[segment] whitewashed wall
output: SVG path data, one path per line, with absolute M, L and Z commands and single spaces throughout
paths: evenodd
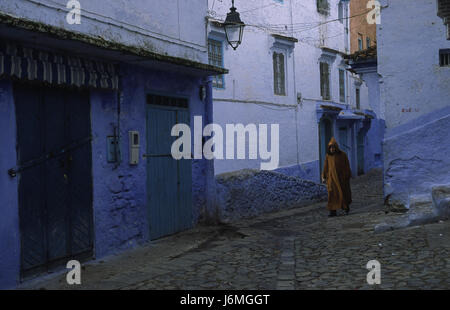
M 377 30 L 378 54 L 378 72 L 382 76 L 381 93 L 381 100 L 385 109 L 387 130 L 406 123 L 440 108 L 450 105 L 450 68 L 439 66 L 439 49 L 450 48 L 450 41 L 446 40 L 446 29 L 441 18 L 437 17 L 437 7 L 436 0 L 403 0 L 389 1 L 383 0 L 382 5 L 386 7 L 382 9 L 381 22 Z M 402 112 L 406 109 L 412 112 Z
M 205 24 L 205 17 L 207 13 L 207 0 L 94 0 L 79 0 L 82 10 L 81 25 L 69 25 L 66 21 L 68 0 L 1 0 L 0 5 L 0 11 L 12 15 L 66 29 L 102 38 L 111 41 L 133 46 L 143 47 L 149 50 L 162 54 L 193 60 L 204 63 L 208 62 L 206 47 Z
M 338 0 L 330 0 L 330 15 L 325 17 L 317 12 L 315 0 L 301 1 L 285 0 L 281 2 L 274 0 L 248 0 L 234 2 L 241 15 L 241 19 L 247 24 L 242 45 L 235 51 L 225 43 L 224 54 L 224 66 L 231 71 L 225 78 L 225 89 L 214 89 L 214 121 L 224 126 L 228 123 L 276 123 L 280 125 L 280 168 L 319 161 L 318 125 L 316 103 L 321 99 L 319 61 L 324 46 L 345 54 L 348 44 L 348 37 L 345 33 L 345 22 L 334 21 L 318 27 L 318 24 L 338 18 Z M 299 39 L 291 53 L 286 49 L 286 96 L 274 96 L 273 83 L 273 66 L 272 61 L 273 33 Z M 259 160 L 215 160 L 215 174 L 247 168 L 259 168 Z M 342 56 L 338 53 L 331 68 L 330 82 L 333 102 L 339 103 L 339 68 L 343 68 Z M 208 6 L 212 17 L 217 20 L 224 20 L 232 1 L 208 0 Z M 347 72 L 347 98 L 346 103 L 355 106 L 354 78 Z M 368 108 L 367 88 L 364 83 L 361 87 L 361 108 Z M 215 28 L 209 25 L 208 32 L 211 38 L 220 39 Z M 297 94 L 301 94 L 302 101 L 297 103 Z

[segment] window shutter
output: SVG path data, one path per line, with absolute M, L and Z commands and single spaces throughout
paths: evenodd
M 358 88 L 356 88 L 356 108 L 359 109 L 360 109 L 360 89 Z
M 280 76 L 280 80 L 279 78 L 280 84 L 280 95 L 284 95 L 286 94 L 285 89 L 285 69 L 284 58 L 284 54 L 280 53 L 279 56 Z
M 320 93 L 322 98 L 324 98 L 324 67 L 324 63 L 320 62 Z
M 277 84 L 278 78 L 277 66 L 278 58 L 277 56 L 278 54 L 274 52 L 273 55 L 273 65 L 274 83 L 274 93 L 277 94 L 278 94 L 278 82 Z
M 328 63 L 325 63 L 325 95 L 327 100 L 330 99 L 330 72 L 328 68 Z
M 285 67 L 284 54 L 282 53 L 278 53 L 274 52 L 273 55 L 273 61 L 274 83 L 274 93 L 277 95 L 285 95 Z
M 217 41 L 209 38 L 208 43 L 208 52 L 209 64 L 221 67 L 223 67 L 222 43 L 221 41 Z M 218 75 L 213 77 L 212 82 L 212 86 L 216 88 L 224 88 L 224 79 L 223 75 Z
M 328 63 L 324 62 L 320 62 L 320 75 L 321 93 L 322 99 L 327 100 L 331 99 L 330 98 L 330 93 L 329 74 L 329 67 Z
M 343 70 L 339 70 L 339 76 L 340 94 L 340 100 L 341 102 L 345 102 L 345 71 Z

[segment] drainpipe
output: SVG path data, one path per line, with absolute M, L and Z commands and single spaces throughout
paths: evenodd
M 206 186 L 205 190 L 206 198 L 206 203 L 204 212 L 205 220 L 204 218 L 206 224 L 215 225 L 219 223 L 219 208 L 217 200 L 216 187 L 215 175 L 214 166 L 214 160 L 210 160 L 202 159 L 206 161 Z M 212 77 L 208 77 L 202 80 L 202 84 L 206 87 L 205 110 L 205 125 L 213 123 L 213 96 L 212 81 Z
M 300 165 L 300 159 L 299 150 L 300 146 L 299 139 L 299 126 L 298 122 L 299 106 L 299 102 L 297 102 L 298 98 L 297 96 L 296 79 L 296 75 L 295 54 L 295 49 L 294 47 L 293 56 L 293 82 L 294 96 L 296 103 L 295 115 L 296 129 L 297 152 L 297 164 L 303 171 L 303 169 Z M 293 8 L 292 1 L 294 0 L 290 0 L 290 7 L 291 29 L 291 37 L 294 37 L 293 22 Z

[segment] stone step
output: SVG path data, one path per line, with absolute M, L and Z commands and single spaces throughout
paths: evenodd
M 409 226 L 413 226 L 425 224 L 434 222 L 438 220 L 438 215 L 433 206 L 433 202 L 431 194 L 425 194 L 423 195 L 416 195 L 410 196 L 409 205 L 409 209 L 406 215 L 408 216 L 409 222 Z
M 408 211 L 404 214 L 388 219 L 383 222 L 376 225 L 374 229 L 375 233 L 380 233 L 388 231 L 400 229 L 412 226 L 422 225 L 437 222 L 441 217 L 437 211 L 434 205 L 434 200 L 431 194 L 425 194 L 423 195 L 416 195 L 410 196 L 409 201 L 409 206 Z M 450 194 L 450 190 L 448 193 Z
M 437 185 L 432 187 L 432 198 L 433 204 L 435 211 L 442 219 L 446 219 L 450 218 L 450 184 L 445 184 L 441 185 Z

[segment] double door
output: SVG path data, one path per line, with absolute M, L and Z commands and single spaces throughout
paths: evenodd
M 15 172 L 19 180 L 19 214 L 21 241 L 21 266 L 22 276 L 51 269 L 55 266 L 65 264 L 70 259 L 84 256 L 91 257 L 93 248 L 92 176 L 91 137 L 91 127 L 89 93 L 85 91 L 68 90 L 23 84 L 16 84 L 14 91 L 16 109 L 18 165 Z

